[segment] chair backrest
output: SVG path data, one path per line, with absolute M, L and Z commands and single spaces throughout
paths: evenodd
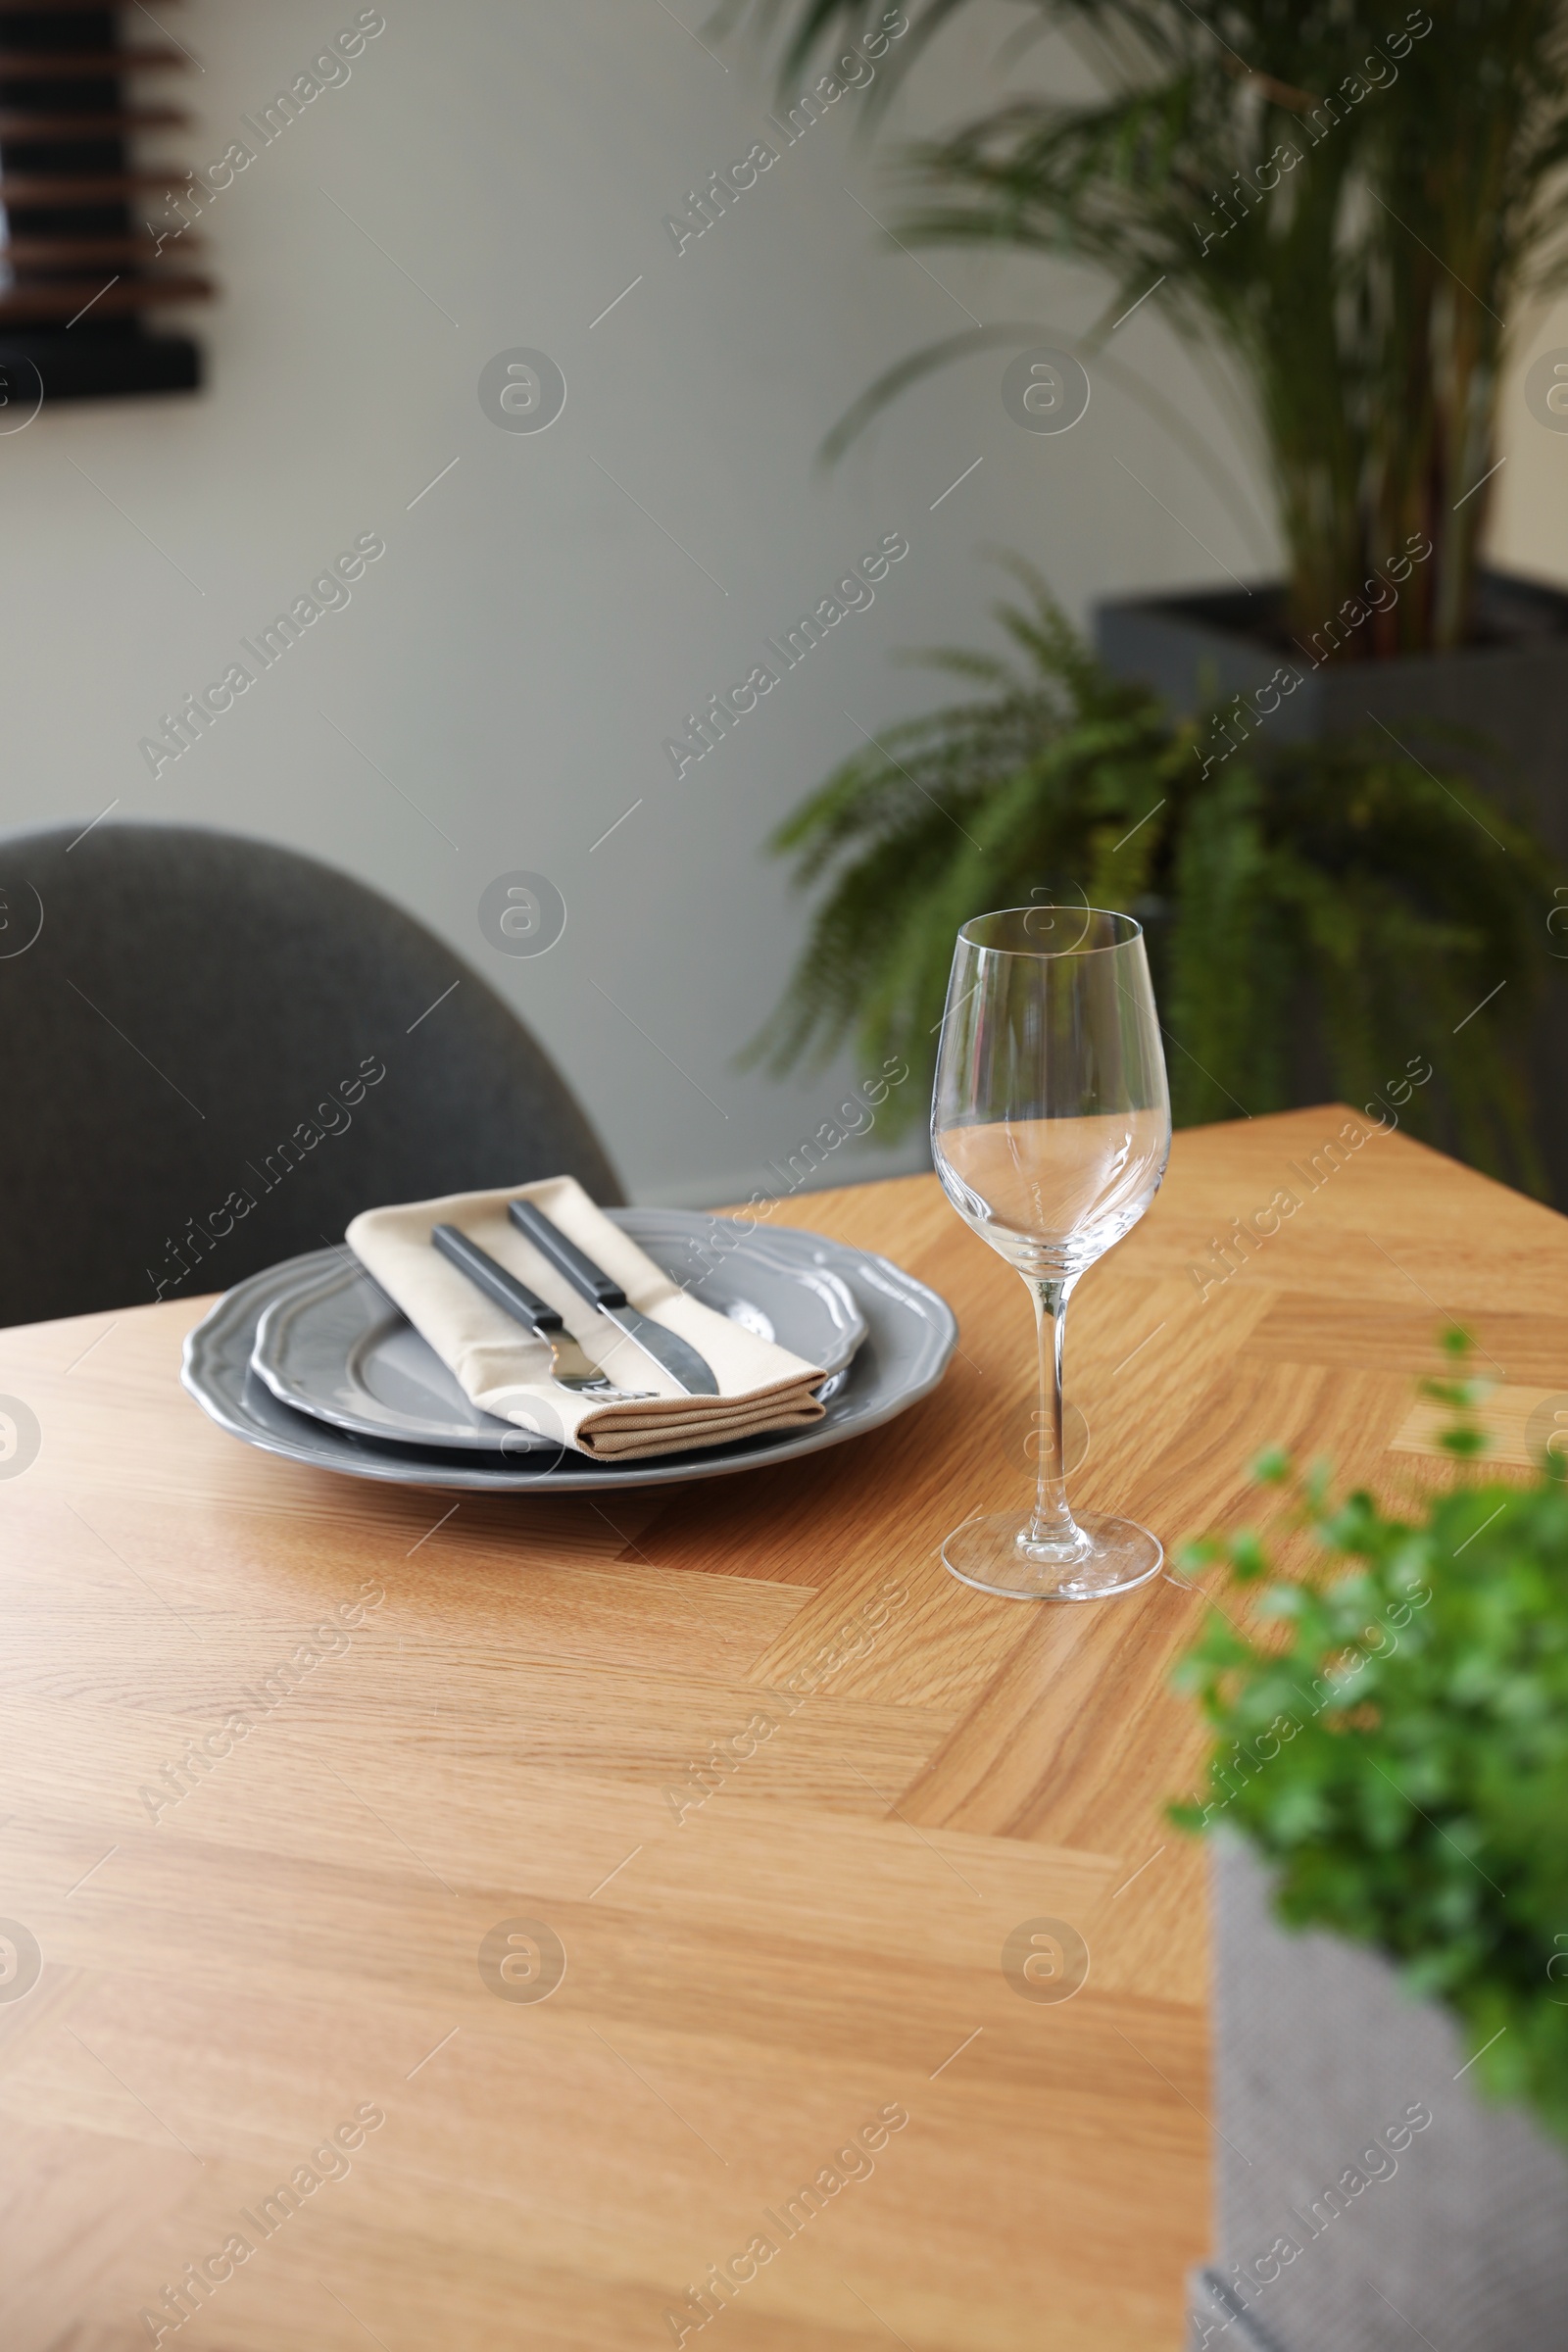
M 84 835 L 53 830 L 0 841 L 0 1323 L 17 1323 L 223 1288 L 266 1264 L 341 1239 L 348 1217 L 369 1204 L 570 1171 L 601 1203 L 622 1198 L 605 1152 L 564 1080 L 521 1023 L 474 972 L 411 916 L 343 872 L 269 844 L 192 827 L 103 823 Z

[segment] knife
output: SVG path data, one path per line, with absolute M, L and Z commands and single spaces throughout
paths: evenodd
M 510 1219 L 568 1283 L 648 1356 L 658 1363 L 686 1395 L 718 1396 L 720 1391 L 713 1373 L 696 1349 L 669 1329 L 631 1306 L 621 1287 L 577 1249 L 531 1200 L 514 1200 L 509 1204 Z
M 459 1229 L 447 1223 L 433 1226 L 430 1239 L 435 1250 L 466 1274 L 480 1292 L 546 1342 L 551 1351 L 551 1377 L 556 1384 L 603 1402 L 642 1400 L 655 1392 L 630 1392 L 617 1388 L 587 1356 L 559 1314 Z

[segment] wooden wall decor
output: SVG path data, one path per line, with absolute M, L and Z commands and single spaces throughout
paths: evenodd
M 147 216 L 175 219 L 168 200 L 189 177 L 180 166 L 142 160 L 140 148 L 190 120 L 163 95 L 195 63 L 177 41 L 140 37 L 154 23 L 140 12 L 130 38 L 122 38 L 122 9 L 62 0 L 35 0 L 28 9 L 0 8 L 0 387 L 5 397 L 0 418 L 38 400 L 195 389 L 201 380 L 199 348 L 187 337 L 148 331 L 149 313 L 208 297 L 214 289 L 197 266 L 196 240 L 188 231 L 178 238 L 177 255 L 159 255 L 164 240 Z

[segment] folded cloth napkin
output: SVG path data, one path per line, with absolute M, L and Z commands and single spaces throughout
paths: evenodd
M 561 1177 L 500 1191 L 469 1193 L 362 1212 L 346 1230 L 354 1253 L 444 1362 L 476 1407 L 594 1457 L 621 1459 L 685 1451 L 816 1421 L 825 1411 L 813 1393 L 825 1372 L 698 1301 L 659 1269 L 625 1233 L 600 1211 L 574 1178 Z M 530 1199 L 582 1250 L 620 1285 L 632 1305 L 696 1347 L 720 1386 L 717 1396 L 686 1396 L 665 1372 L 573 1291 L 507 1217 L 513 1199 Z M 454 1224 L 559 1312 L 591 1360 L 621 1388 L 657 1393 L 638 1402 L 606 1404 L 552 1382 L 549 1346 L 491 1301 L 432 1247 L 430 1235 L 436 1223 Z

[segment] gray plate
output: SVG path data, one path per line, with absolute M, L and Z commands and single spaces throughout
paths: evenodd
M 554 1442 L 481 1411 L 465 1395 L 451 1372 L 376 1284 L 347 1252 L 340 1252 L 273 1299 L 261 1318 L 250 1363 L 280 1402 L 358 1435 L 396 1443 L 493 1453 L 556 1449 Z M 844 1370 L 866 1336 L 866 1323 L 845 1280 L 821 1262 L 817 1238 L 785 1231 L 742 1235 L 695 1288 L 702 1302 L 835 1376 Z M 710 1238 L 714 1219 L 695 1212 L 645 1208 L 607 1212 L 662 1269 L 677 1280 L 691 1280 L 693 1236 Z
M 820 1423 L 684 1455 L 606 1464 L 569 1451 L 527 1454 L 521 1446 L 496 1455 L 389 1443 L 352 1433 L 300 1413 L 278 1399 L 249 1366 L 259 1324 L 268 1307 L 342 1260 L 339 1251 L 317 1252 L 266 1270 L 226 1294 L 186 1339 L 182 1383 L 219 1425 L 251 1444 L 306 1465 L 432 1490 L 513 1492 L 539 1489 L 554 1493 L 668 1484 L 726 1475 L 817 1451 L 892 1420 L 939 1384 L 956 1342 L 956 1321 L 945 1300 L 888 1260 L 787 1227 L 767 1237 L 773 1245 L 797 1245 L 808 1262 L 844 1280 L 868 1329 Z M 689 1212 L 692 1227 L 710 1236 L 717 1220 Z M 737 1226 L 737 1246 L 748 1237 Z

